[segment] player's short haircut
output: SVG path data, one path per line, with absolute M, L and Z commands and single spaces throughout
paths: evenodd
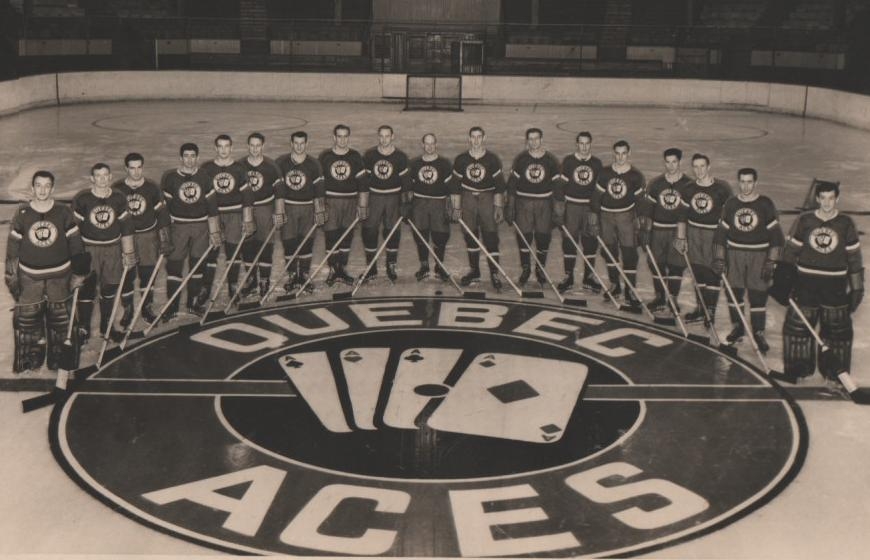
M 675 156 L 678 161 L 682 159 L 683 151 L 677 148 L 674 147 L 666 149 L 663 153 L 663 158 L 666 159 L 671 156 Z
M 337 135 L 338 131 L 341 130 L 346 130 L 350 135 L 351 131 L 351 130 L 349 126 L 344 124 L 338 124 L 334 127 L 333 131 L 333 135 Z
M 430 136 L 437 142 L 437 138 L 435 134 L 430 132 L 426 133 L 421 137 L 421 142 L 425 142 L 426 138 Z
M 744 168 L 738 169 L 737 175 L 738 181 L 742 175 L 752 175 L 754 181 L 758 179 L 758 173 L 756 169 L 748 167 Z
M 475 131 L 479 131 L 482 135 L 486 135 L 484 129 L 480 126 L 474 126 L 469 129 L 469 136 L 471 136 Z
M 705 160 L 706 164 L 708 165 L 710 164 L 710 160 L 708 156 L 704 154 L 699 153 L 695 153 L 692 157 L 692 161 L 694 164 L 694 161 L 702 159 Z
M 818 197 L 821 193 L 826 192 L 835 192 L 835 197 L 839 197 L 840 191 L 839 184 L 834 182 L 824 181 L 817 182 L 815 196 Z
M 140 161 L 144 164 L 144 157 L 139 153 L 135 152 L 131 152 L 125 156 L 124 161 L 125 167 L 129 167 L 129 164 L 133 161 Z
M 193 151 L 197 155 L 199 154 L 199 150 L 198 146 L 194 143 L 185 143 L 180 146 L 179 152 L 179 156 L 183 156 L 185 151 Z
M 95 172 L 99 170 L 100 169 L 105 169 L 110 172 L 111 172 L 110 166 L 107 164 L 102 162 L 98 162 L 93 165 L 91 169 L 91 175 L 93 176 Z
M 291 142 L 296 138 L 300 138 L 304 139 L 307 143 L 308 139 L 308 135 L 307 132 L 303 131 L 296 131 L 291 134 L 290 140 L 291 138 Z
M 53 186 L 55 182 L 55 176 L 50 172 L 46 170 L 38 170 L 32 175 L 31 185 L 35 185 L 37 178 L 48 178 Z
M 584 137 L 588 138 L 590 142 L 593 140 L 591 132 L 587 131 L 582 131 L 577 134 L 577 135 L 575 139 L 575 142 L 579 142 L 580 138 Z
M 394 130 L 392 126 L 384 124 L 383 124 L 378 127 L 377 132 L 379 133 L 383 130 L 389 130 L 391 134 L 394 134 Z
M 247 137 L 247 142 L 250 142 L 251 139 L 257 139 L 261 141 L 263 143 L 265 143 L 265 137 L 262 133 L 258 132 L 253 132 Z
M 229 141 L 231 145 L 232 144 L 232 140 L 230 136 L 227 134 L 220 134 L 215 138 L 214 142 L 215 146 L 217 146 L 219 141 L 224 140 Z
M 525 138 L 528 139 L 530 135 L 534 133 L 538 133 L 541 138 L 543 138 L 543 132 L 540 128 L 534 127 L 530 128 L 528 128 L 525 132 Z
M 631 149 L 629 144 L 626 140 L 623 139 L 619 140 L 613 144 L 613 148 L 614 152 L 617 148 L 621 147 L 625 147 L 629 152 Z

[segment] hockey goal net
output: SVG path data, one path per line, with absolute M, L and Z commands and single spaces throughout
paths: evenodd
M 462 79 L 460 75 L 432 75 L 408 74 L 406 80 L 406 91 L 405 110 L 439 110 L 462 111 Z

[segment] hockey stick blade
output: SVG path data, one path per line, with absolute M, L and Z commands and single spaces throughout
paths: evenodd
M 343 292 L 337 292 L 332 295 L 332 300 L 336 301 L 343 300 L 347 300 L 352 299 L 353 295 L 352 291 L 347 291 Z
M 660 325 L 675 326 L 677 321 L 672 317 L 655 317 L 653 322 Z
M 859 388 L 849 393 L 849 396 L 854 403 L 860 405 L 870 405 L 870 389 L 866 388 Z
M 621 311 L 639 315 L 643 313 L 642 309 L 639 305 L 619 304 L 619 310 Z
M 786 374 L 782 372 L 772 369 L 771 369 L 766 372 L 769 377 L 777 381 L 787 383 L 793 385 L 797 383 L 797 376 L 794 374 Z
M 221 310 L 219 311 L 211 311 L 208 315 L 208 322 L 210 322 L 221 319 L 227 317 L 227 316 L 228 315 Z
M 261 307 L 259 301 L 252 301 L 254 302 L 239 303 L 236 308 L 240 311 L 244 311 L 256 309 Z
M 61 400 L 63 393 L 64 392 L 56 388 L 51 391 L 37 396 L 26 399 L 22 401 L 22 413 L 28 413 L 55 404 Z
M 707 337 L 700 335 L 690 333 L 685 337 L 689 340 L 700 343 L 700 344 L 709 345 L 709 337 Z
M 544 295 L 543 291 L 522 290 L 521 297 L 531 299 L 543 299 Z
M 587 307 L 588 305 L 587 300 L 578 298 L 565 298 L 563 302 L 564 304 L 579 307 Z
M 481 300 L 486 299 L 486 293 L 482 291 L 464 291 L 462 297 L 465 299 L 477 299 Z
M 738 354 L 738 349 L 734 346 L 726 344 L 720 344 L 718 348 L 720 351 L 732 357 L 736 357 Z
M 297 299 L 297 294 L 294 292 L 295 293 L 282 295 L 277 297 L 276 300 L 280 302 L 293 300 Z

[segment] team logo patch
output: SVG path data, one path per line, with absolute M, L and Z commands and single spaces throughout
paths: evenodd
M 609 180 L 607 184 L 607 192 L 612 198 L 618 200 L 624 198 L 628 193 L 628 186 L 625 181 L 617 177 Z
M 285 174 L 285 182 L 292 191 L 300 191 L 307 185 L 307 176 L 300 170 L 296 169 L 292 169 Z
M 736 229 L 742 232 L 749 232 L 754 230 L 759 223 L 759 218 L 757 213 L 751 208 L 740 208 L 735 213 L 733 220 L 733 224 Z
M 202 193 L 202 189 L 198 183 L 191 181 L 187 181 L 182 184 L 179 189 L 179 194 L 182 201 L 188 204 L 193 204 L 199 201 Z
M 140 193 L 132 193 L 127 195 L 128 209 L 133 216 L 141 216 L 146 210 L 148 206 L 145 198 Z
M 223 195 L 230 194 L 235 189 L 236 183 L 235 177 L 229 172 L 222 171 L 216 174 L 213 179 L 213 187 L 218 193 Z
M 594 170 L 590 166 L 584 165 L 579 165 L 574 169 L 572 176 L 574 182 L 581 186 L 588 186 L 594 181 Z
M 259 191 L 264 185 L 264 178 L 263 174 L 258 171 L 254 170 L 250 170 L 248 173 L 248 182 L 253 192 Z
M 107 363 L 55 411 L 51 429 L 55 455 L 81 484 L 113 507 L 162 531 L 209 546 L 238 553 L 315 555 L 482 557 L 523 555 L 536 557 L 625 556 L 660 548 L 715 529 L 752 511 L 787 485 L 799 469 L 805 450 L 804 427 L 793 403 L 761 373 L 742 362 L 660 328 L 618 317 L 542 304 L 414 297 L 321 302 L 244 313 L 209 323 L 195 331 L 178 330 L 148 341 Z
M 690 203 L 693 210 L 698 214 L 708 214 L 714 209 L 714 202 L 712 198 L 709 194 L 703 192 L 699 192 L 692 197 Z
M 526 169 L 524 174 L 527 181 L 534 184 L 538 184 L 544 181 L 547 175 L 546 170 L 542 164 L 534 163 L 529 165 Z
M 392 176 L 394 167 L 390 161 L 385 159 L 381 159 L 376 162 L 373 167 L 374 176 L 381 180 L 387 180 Z
M 332 178 L 338 181 L 344 181 L 350 178 L 351 170 L 351 166 L 347 161 L 339 159 L 333 162 L 330 167 L 330 174 Z
M 823 254 L 828 254 L 834 251 L 839 246 L 839 237 L 836 231 L 828 227 L 817 227 L 810 232 L 808 238 L 810 246 L 816 251 Z
M 671 188 L 664 188 L 659 195 L 659 205 L 665 210 L 673 211 L 679 207 L 681 196 L 678 190 Z
M 108 205 L 99 205 L 90 210 L 89 217 L 89 222 L 96 228 L 104 230 L 110 228 L 115 222 L 116 218 L 115 209 Z
M 58 229 L 52 222 L 45 220 L 40 220 L 31 225 L 28 232 L 28 238 L 31 244 L 37 247 L 44 248 L 51 246 L 58 238 Z
M 434 184 L 438 179 L 439 175 L 436 167 L 429 165 L 423 165 L 418 172 L 418 180 L 422 183 L 429 185 Z
M 465 176 L 470 180 L 475 183 L 480 183 L 486 178 L 487 174 L 486 167 L 479 163 L 470 163 L 466 168 Z

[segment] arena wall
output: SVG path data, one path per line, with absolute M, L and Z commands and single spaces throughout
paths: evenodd
M 769 83 L 703 80 L 484 76 L 463 76 L 463 103 L 468 104 L 558 104 L 646 106 L 749 109 L 825 119 L 870 131 L 870 96 L 813 87 Z M 231 99 L 382 102 L 403 99 L 405 94 L 405 74 L 367 74 L 162 71 L 131 72 L 79 72 L 34 76 L 0 83 L 0 114 L 9 114 L 30 108 L 48 105 L 135 99 Z

